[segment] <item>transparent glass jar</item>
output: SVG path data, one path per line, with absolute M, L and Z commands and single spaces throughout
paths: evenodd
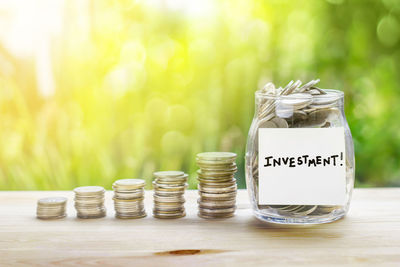
M 314 224 L 331 222 L 342 218 L 348 211 L 354 183 L 354 174 L 355 168 L 353 143 L 351 133 L 346 120 L 343 107 L 344 99 L 344 93 L 338 90 L 324 89 L 309 86 L 305 89 L 301 87 L 291 90 L 284 89 L 276 93 L 267 92 L 263 89 L 255 93 L 255 114 L 249 131 L 245 158 L 246 164 L 246 176 L 247 188 L 254 213 L 258 219 L 269 222 L 285 224 Z M 342 178 L 343 190 L 343 201 L 339 204 L 324 204 L 317 201 L 309 203 L 260 203 L 260 194 L 269 190 L 259 189 L 260 179 L 272 180 L 276 182 L 280 181 L 279 169 L 275 170 L 279 173 L 273 177 L 263 174 L 260 178 L 261 169 L 271 165 L 261 163 L 259 152 L 262 148 L 259 143 L 265 141 L 258 135 L 262 128 L 286 128 L 279 129 L 280 133 L 289 133 L 294 129 L 310 129 L 333 128 L 343 129 L 344 159 L 341 175 L 337 177 L 338 182 Z M 285 193 L 288 199 L 303 194 L 300 188 L 298 193 L 293 193 L 293 187 L 290 195 L 284 189 L 277 193 L 285 200 Z M 315 165 L 311 164 L 308 168 L 302 168 L 306 172 Z M 292 142 L 298 142 L 301 150 L 302 139 Z M 305 177 L 292 177 L 298 181 Z M 268 151 L 268 146 L 264 147 L 263 151 Z M 329 183 L 321 185 L 329 187 Z M 312 184 L 304 189 L 312 188 Z M 292 149 L 286 147 L 286 151 Z M 323 167 L 317 166 L 323 171 Z M 331 141 L 327 140 L 326 145 Z M 321 148 L 322 152 L 324 144 Z M 322 188 L 328 190 L 329 188 Z

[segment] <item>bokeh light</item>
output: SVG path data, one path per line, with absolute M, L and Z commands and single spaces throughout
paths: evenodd
M 238 186 L 244 188 L 244 154 L 247 135 L 254 111 L 254 92 L 269 80 L 282 85 L 294 79 L 309 80 L 320 77 L 321 87 L 345 90 L 346 113 L 355 141 L 357 186 L 400 186 L 400 88 L 400 2 L 395 0 L 367 1 L 334 0 L 266 1 L 229 1 L 225 0 L 183 1 L 159 0 L 143 1 L 37 0 L 0 1 L 0 145 L 0 190 L 43 189 L 70 189 L 79 185 L 98 184 L 109 189 L 114 179 L 130 177 L 144 178 L 151 188 L 152 171 L 178 169 L 190 174 L 190 188 L 196 188 L 196 174 L 195 154 L 205 151 L 232 151 L 238 154 Z

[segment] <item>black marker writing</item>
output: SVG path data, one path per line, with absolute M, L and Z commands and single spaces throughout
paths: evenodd
M 337 165 L 343 166 L 343 152 L 341 152 L 340 155 L 337 154 L 325 157 L 321 156 L 310 157 L 309 155 L 304 155 L 296 157 L 277 157 L 269 156 L 265 157 L 264 167 L 272 167 L 287 166 L 293 168 L 299 166 L 315 167 L 320 166 L 339 166 Z

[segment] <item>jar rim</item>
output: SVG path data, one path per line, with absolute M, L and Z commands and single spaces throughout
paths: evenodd
M 340 90 L 332 89 L 320 89 L 323 91 L 327 93 L 328 94 L 318 95 L 312 95 L 308 94 L 300 95 L 300 93 L 295 93 L 291 95 L 273 95 L 262 92 L 262 90 L 259 90 L 255 92 L 256 98 L 269 99 L 273 100 L 286 99 L 300 99 L 312 97 L 312 99 L 336 100 L 337 100 L 345 98 L 344 97 L 344 92 Z

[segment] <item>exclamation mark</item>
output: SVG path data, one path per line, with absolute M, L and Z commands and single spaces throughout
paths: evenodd
M 341 152 L 340 155 L 340 160 L 343 161 L 343 152 Z M 340 166 L 343 166 L 343 163 L 341 163 Z

